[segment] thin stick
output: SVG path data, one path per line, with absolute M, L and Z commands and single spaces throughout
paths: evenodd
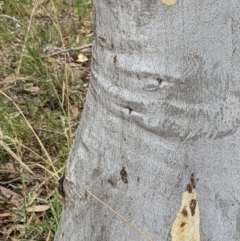
M 44 58 L 49 57 L 57 55 L 68 52 L 73 51 L 75 51 L 87 48 L 92 47 L 92 44 L 87 44 L 89 45 L 85 45 L 74 48 L 67 49 L 56 52 L 43 56 L 41 57 Z
M 8 18 L 16 22 L 20 22 L 18 20 L 8 15 L 2 14 L 0 14 L 0 17 L 3 17 Z
M 10 184 L 19 180 L 21 180 L 21 178 L 16 178 L 8 181 L 2 182 L 0 182 L 0 185 L 5 185 Z
M 131 227 L 136 231 L 139 233 L 148 240 L 150 241 L 154 241 L 151 239 L 140 230 L 136 227 L 129 221 L 122 216 L 106 204 L 98 198 L 87 189 L 84 187 L 81 188 L 83 189 L 94 198 L 103 205 L 109 210 L 117 216 Z

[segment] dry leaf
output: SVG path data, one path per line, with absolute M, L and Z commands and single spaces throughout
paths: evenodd
M 53 63 L 58 63 L 59 61 L 59 59 L 50 57 L 49 56 L 46 60 L 48 61 L 46 62 Z
M 14 192 L 9 189 L 6 188 L 2 186 L 0 186 L 0 191 L 1 195 L 7 198 L 8 199 L 19 199 L 20 195 Z
M 11 214 L 9 213 L 0 213 L 0 217 L 2 218 L 11 216 Z
M 19 80 L 24 82 L 26 79 L 26 77 L 18 77 L 14 74 L 12 74 L 3 79 L 3 81 L 0 81 L 0 85 L 3 84 L 7 84 L 14 83 L 14 82 Z
M 19 116 L 20 114 L 20 112 L 16 112 L 18 111 L 10 113 L 9 112 L 8 117 L 11 119 L 13 119 Z
M 18 231 L 22 229 L 26 228 L 26 225 L 22 225 L 16 224 L 18 225 L 12 225 L 11 228 L 8 229 L 6 233 L 6 234 L 10 235 L 13 231 Z
M 88 21 L 84 21 L 83 23 L 84 27 L 91 27 L 92 23 L 93 22 Z
M 79 68 L 80 63 L 79 65 L 79 63 L 74 63 L 73 62 L 69 63 L 70 68 L 71 67 L 75 67 Z M 78 69 L 78 71 L 79 71 L 79 70 Z
M 35 17 L 46 17 L 46 11 L 42 10 L 44 9 L 38 8 L 35 12 L 35 14 L 34 12 Z
M 9 83 L 7 84 L 14 83 L 16 81 L 16 77 L 15 74 L 10 74 L 12 75 L 7 76 L 4 80 L 0 82 L 0 84 L 6 84 Z
M 82 54 L 79 54 L 78 57 L 77 62 L 84 63 L 82 62 L 87 62 L 88 60 L 88 58 Z
M 35 206 L 34 206 L 26 208 L 26 211 L 29 212 L 43 212 L 49 209 L 51 207 L 48 205 L 37 205 Z
M 33 94 L 37 94 L 40 90 L 41 89 L 37 86 L 34 86 L 31 82 L 30 84 L 27 84 L 24 86 L 24 90 L 29 93 Z

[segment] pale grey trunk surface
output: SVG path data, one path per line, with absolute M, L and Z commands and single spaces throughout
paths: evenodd
M 240 241 L 240 235 L 240 92 L 240 0 L 210 0 L 196 1 L 180 0 L 174 5 L 169 7 L 157 0 L 95 0 L 96 27 L 92 61 L 92 75 L 85 107 L 72 151 L 67 165 L 65 185 L 66 196 L 61 220 L 55 241 L 137 241 L 145 239 L 83 190 L 83 186 L 131 222 L 154 241 L 171 240 L 170 231 L 181 204 L 182 194 L 192 172 L 198 178 L 196 191 L 200 209 L 201 229 L 201 241 Z M 120 174 L 123 166 L 127 173 L 127 184 Z

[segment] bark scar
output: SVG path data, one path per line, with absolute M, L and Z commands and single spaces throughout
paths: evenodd
M 200 214 L 196 193 L 196 184 L 193 172 L 190 177 L 190 181 L 187 185 L 186 191 L 184 193 L 183 191 L 182 199 L 182 203 L 180 209 L 174 222 L 172 226 L 171 233 L 172 241 L 200 241 Z

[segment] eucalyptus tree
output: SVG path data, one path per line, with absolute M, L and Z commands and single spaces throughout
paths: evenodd
M 240 78 L 240 1 L 210 0 L 197 1 L 177 0 L 94 0 L 95 26 L 95 39 L 92 56 L 91 79 L 84 109 L 75 140 L 67 165 L 64 186 L 65 198 L 61 220 L 55 241 L 105 241 L 122 240 L 137 241 L 142 240 L 215 241 L 240 240 Z

